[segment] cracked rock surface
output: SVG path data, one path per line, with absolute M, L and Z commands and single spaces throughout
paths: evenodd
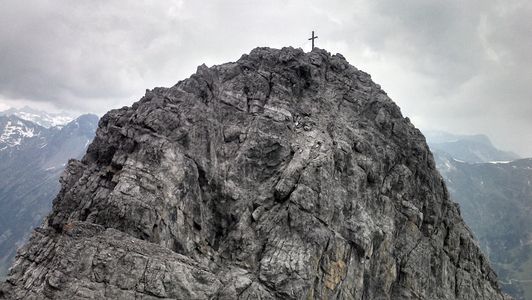
M 500 292 L 494 273 L 462 219 L 457 205 L 451 202 L 424 138 L 369 75 L 351 66 L 340 54 L 332 55 L 318 48 L 307 54 L 299 49 L 258 48 L 234 62 L 212 67 L 200 66 L 195 74 L 172 87 L 149 90 L 141 100 L 129 107 L 111 111 L 101 119 L 96 137 L 82 161 L 71 161 L 62 178 L 62 189 L 54 202 L 53 212 L 21 251 L 7 281 L 0 286 L 0 298 L 7 299 L 509 299 Z

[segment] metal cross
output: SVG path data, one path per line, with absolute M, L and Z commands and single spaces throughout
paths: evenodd
M 319 37 L 314 35 L 314 31 L 312 31 L 312 37 L 307 40 L 311 40 L 312 42 L 312 51 L 315 47 L 314 46 L 314 40 L 318 38 Z

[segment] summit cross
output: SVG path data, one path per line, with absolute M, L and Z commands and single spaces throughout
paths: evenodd
M 312 31 L 312 37 L 307 40 L 311 40 L 312 42 L 312 51 L 315 47 L 314 44 L 316 43 L 313 41 L 319 37 L 314 35 L 314 31 Z

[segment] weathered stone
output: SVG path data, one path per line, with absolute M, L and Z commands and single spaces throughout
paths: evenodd
M 131 107 L 111 111 L 102 118 L 96 138 L 82 162 L 71 162 L 49 219 L 22 250 L 8 280 L 1 288 L 1 297 L 11 299 L 31 298 L 202 299 L 503 299 L 493 272 L 461 219 L 457 206 L 451 202 L 422 135 L 368 75 L 349 65 L 341 55 L 332 55 L 318 48 L 309 53 L 293 48 L 275 49 L 257 48 L 236 62 L 208 68 L 202 65 L 194 75 L 170 88 L 156 88 Z

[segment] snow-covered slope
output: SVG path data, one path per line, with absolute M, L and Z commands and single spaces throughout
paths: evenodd
M 5 116 L 0 118 L 0 151 L 6 150 L 10 148 L 16 147 L 20 148 L 21 146 L 29 141 L 32 141 L 40 138 L 44 131 L 50 131 L 45 128 L 36 124 L 19 118 L 15 116 Z
M 65 125 L 75 119 L 72 115 L 65 113 L 51 113 L 43 111 L 36 110 L 28 107 L 24 107 L 20 109 L 13 108 L 2 112 L 0 112 L 0 115 L 9 116 L 15 116 L 21 119 L 26 120 L 46 128 Z

